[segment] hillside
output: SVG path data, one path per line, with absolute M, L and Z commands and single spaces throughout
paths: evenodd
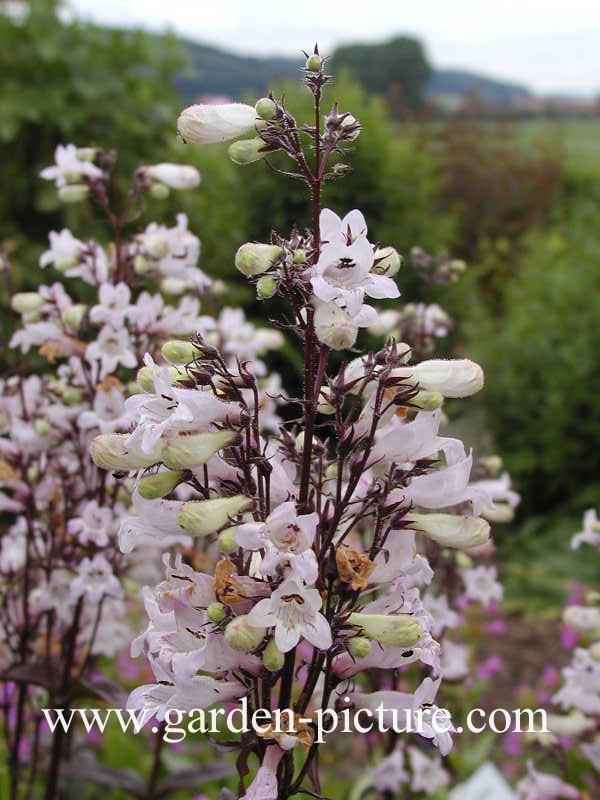
M 185 44 L 191 63 L 190 69 L 175 82 L 185 100 L 193 100 L 204 95 L 225 95 L 234 99 L 240 99 L 247 93 L 258 95 L 265 93 L 268 87 L 280 79 L 297 75 L 302 62 L 301 57 L 258 57 L 242 56 L 214 47 L 188 41 Z M 497 80 L 467 71 L 457 70 L 433 70 L 427 89 L 428 95 L 464 95 L 478 94 L 483 102 L 493 104 L 511 103 L 516 99 L 530 96 L 528 89 L 520 85 Z

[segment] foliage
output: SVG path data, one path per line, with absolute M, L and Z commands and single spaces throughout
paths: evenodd
M 600 486 L 600 452 L 591 444 L 600 438 L 600 423 L 596 410 L 600 381 L 597 357 L 600 346 L 600 305 L 590 301 L 600 290 L 598 220 L 598 212 L 585 215 L 581 207 L 548 230 L 536 231 L 527 237 L 517 273 L 506 281 L 503 297 L 503 316 L 485 320 L 481 307 L 472 306 L 471 343 L 492 377 L 482 398 L 493 430 L 525 499 L 525 506 L 542 511 L 580 493 L 587 487 Z M 503 263 L 511 256 L 505 245 L 502 255 Z
M 125 153 L 127 158 L 133 159 L 131 144 L 135 140 L 135 159 L 152 160 L 152 154 L 163 153 L 167 133 L 174 135 L 173 120 L 177 101 L 171 81 L 183 64 L 182 53 L 173 39 L 150 36 L 138 31 L 121 31 L 102 28 L 87 23 L 62 21 L 57 0 L 36 0 L 25 4 L 25 14 L 16 18 L 8 14 L 8 3 L 2 3 L 0 20 L 0 182 L 12 189 L 0 198 L 0 240 L 21 235 L 42 242 L 49 227 L 61 226 L 64 215 L 49 187 L 40 187 L 36 176 L 43 165 L 52 161 L 55 147 L 62 141 L 83 141 L 90 144 L 104 143 Z M 137 161 L 124 164 L 133 169 Z

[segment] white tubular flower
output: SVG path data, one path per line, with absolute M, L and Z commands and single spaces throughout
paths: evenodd
M 60 145 L 55 149 L 55 164 L 45 168 L 39 173 L 44 180 L 54 180 L 58 188 L 62 187 L 69 183 L 78 183 L 84 175 L 92 179 L 102 177 L 102 171 L 89 160 L 80 158 L 81 155 L 92 155 L 92 152 L 79 151 L 74 144 Z
M 333 303 L 324 303 L 319 305 L 315 312 L 314 321 L 316 335 L 321 342 L 334 350 L 341 350 L 350 348 L 355 344 L 358 333 L 358 325 L 345 311 Z
M 203 104 L 193 105 L 183 110 L 179 116 L 177 126 L 178 131 L 184 141 L 204 144 L 209 143 L 223 142 L 240 136 L 254 128 L 257 118 L 256 109 L 252 106 L 239 103 L 229 103 L 227 104 Z
M 574 605 L 566 607 L 563 613 L 563 619 L 564 623 L 581 631 L 591 631 L 600 630 L 600 608 Z
M 199 185 L 201 179 L 199 171 L 194 167 L 190 165 L 182 165 L 164 162 L 152 166 L 146 167 L 145 172 L 151 178 L 171 188 L 184 190 L 188 189 L 192 189 Z
M 468 359 L 449 360 L 439 359 L 431 359 L 414 366 L 399 367 L 393 370 L 392 376 L 406 379 L 419 385 L 422 389 L 439 392 L 446 397 L 455 398 L 461 398 L 469 396 L 481 390 L 484 384 L 484 376 L 482 368 L 474 362 Z
M 486 520 L 480 517 L 466 517 L 455 515 L 439 513 L 427 514 L 419 514 L 411 512 L 409 516 L 412 524 L 415 529 L 442 546 L 460 549 L 468 549 L 481 546 L 489 540 L 490 526 Z

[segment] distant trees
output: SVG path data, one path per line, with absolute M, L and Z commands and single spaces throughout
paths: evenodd
M 397 115 L 406 110 L 413 111 L 418 109 L 423 105 L 426 86 L 432 71 L 421 42 L 411 37 L 398 36 L 382 44 L 355 44 L 338 48 L 333 54 L 333 70 L 338 73 L 343 69 L 349 69 L 359 82 L 370 92 L 385 95 L 393 112 Z

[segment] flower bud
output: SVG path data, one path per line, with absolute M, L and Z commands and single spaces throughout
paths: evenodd
M 589 652 L 591 656 L 596 662 L 600 662 L 600 641 L 593 643 L 589 648 Z
M 84 184 L 68 184 L 58 188 L 58 196 L 61 202 L 68 204 L 81 202 L 89 196 L 89 187 Z
M 326 414 L 329 415 L 335 413 L 335 408 L 330 402 L 330 391 L 327 386 L 323 386 L 320 391 L 318 397 L 317 411 L 322 414 Z
M 293 258 L 293 263 L 298 265 L 306 263 L 307 257 L 306 250 L 301 248 L 294 251 Z
M 259 136 L 254 138 L 235 141 L 229 146 L 228 153 L 231 161 L 239 165 L 246 165 L 260 160 L 266 156 L 265 143 Z
M 28 292 L 24 293 L 16 293 L 11 298 L 10 304 L 13 311 L 20 314 L 27 314 L 38 310 L 45 302 L 43 298 L 37 293 L 33 292 Z
M 221 297 L 227 295 L 229 291 L 227 284 L 221 279 L 215 279 L 210 288 L 212 294 L 217 297 Z
M 227 430 L 187 435 L 181 434 L 166 442 L 162 456 L 163 463 L 171 469 L 193 468 L 206 463 L 210 457 L 223 448 L 235 441 L 238 435 L 236 432 Z
M 187 284 L 185 280 L 171 276 L 163 278 L 160 283 L 160 287 L 163 294 L 178 296 L 184 293 L 187 288 Z
M 178 118 L 177 128 L 180 135 L 186 142 L 206 143 L 223 142 L 241 135 L 252 129 L 256 123 L 256 110 L 252 106 L 239 103 L 230 103 L 226 104 L 205 104 L 193 105 L 185 109 Z
M 466 397 L 479 391 L 484 386 L 484 377 L 482 368 L 473 361 L 466 359 L 447 360 L 441 359 L 432 359 L 424 361 L 417 365 L 397 368 L 392 371 L 391 376 L 405 378 L 409 381 L 419 385 L 422 389 L 441 392 L 445 397 L 458 398 Z
M 75 405 L 81 402 L 83 398 L 83 393 L 81 389 L 77 387 L 66 386 L 63 390 L 61 395 L 64 402 L 68 405 Z
M 135 443 L 127 446 L 126 442 L 130 438 L 128 434 L 103 434 L 96 437 L 90 445 L 90 454 L 95 464 L 103 469 L 120 471 L 131 470 L 150 467 L 160 461 L 164 444 L 160 440 L 151 454 L 144 453 L 139 444 Z
M 85 161 L 90 162 L 95 160 L 97 153 L 97 148 L 91 147 L 84 147 L 82 148 L 77 148 L 75 152 L 76 158 L 81 161 Z
M 247 615 L 241 615 L 231 620 L 225 629 L 224 634 L 225 640 L 230 647 L 235 650 L 246 653 L 256 649 L 260 644 L 264 637 L 266 629 L 264 628 L 250 626 L 247 621 Z
M 473 566 L 473 561 L 469 555 L 461 551 L 457 551 L 455 555 L 455 559 L 456 563 L 460 568 L 465 569 L 471 569 Z
M 137 253 L 134 257 L 133 262 L 133 267 L 136 274 L 142 275 L 148 272 L 148 262 L 146 258 L 141 253 Z
M 149 191 L 150 196 L 155 199 L 161 200 L 165 199 L 169 197 L 170 191 L 169 187 L 165 184 L 156 182 L 151 184 Z
M 268 643 L 263 653 L 263 664 L 266 669 L 272 672 L 277 672 L 283 667 L 285 660 L 284 654 L 277 648 L 274 638 L 271 638 Z
M 514 508 L 507 502 L 494 501 L 494 509 L 485 508 L 481 511 L 481 515 L 491 523 L 500 524 L 507 524 L 513 521 L 515 515 Z
M 235 265 L 238 270 L 248 277 L 256 276 L 270 269 L 283 252 L 282 248 L 278 246 L 259 243 L 246 243 L 237 250 L 235 258 Z
M 358 327 L 344 311 L 333 303 L 325 303 L 317 308 L 314 318 L 315 331 L 318 339 L 333 350 L 341 350 L 349 348 L 355 344 L 358 333 Z
M 169 239 L 164 234 L 158 233 L 154 233 L 144 237 L 143 244 L 144 249 L 151 258 L 156 259 L 162 258 L 168 255 L 170 247 Z
M 393 614 L 389 615 L 379 614 L 369 614 L 354 612 L 348 618 L 349 624 L 358 627 L 365 636 L 382 644 L 397 647 L 410 647 L 419 641 L 423 633 L 420 625 L 413 617 L 407 614 Z
M 195 188 L 201 182 L 201 177 L 198 171 L 194 166 L 162 162 L 161 163 L 142 168 L 146 175 L 154 181 L 159 182 L 153 186 L 161 186 L 178 190 L 183 190 Z M 164 196 L 168 196 L 168 191 Z
M 278 286 L 277 281 L 271 275 L 266 275 L 259 279 L 256 286 L 257 298 L 263 300 L 272 298 L 276 294 Z
M 171 340 L 162 345 L 161 352 L 164 358 L 172 364 L 177 365 L 185 365 L 195 360 L 201 353 L 200 349 L 190 341 L 176 340 Z
M 138 492 L 144 498 L 149 500 L 163 497 L 171 493 L 176 486 L 182 481 L 183 472 L 167 470 L 151 475 L 143 477 L 138 484 Z
M 389 246 L 383 248 L 377 249 L 375 253 L 375 266 L 373 272 L 390 277 L 396 276 L 402 264 L 402 258 L 395 248 Z
M 348 641 L 347 646 L 348 652 L 355 658 L 364 658 L 371 652 L 371 644 L 368 638 L 360 636 L 355 636 Z
M 489 540 L 490 526 L 486 520 L 480 517 L 464 516 L 440 513 L 421 514 L 410 512 L 409 515 L 412 526 L 417 530 L 443 547 L 450 547 L 460 549 L 468 549 L 480 546 Z
M 439 392 L 422 390 L 409 400 L 411 404 L 423 410 L 432 411 L 442 406 L 444 401 L 443 395 Z
M 315 72 L 319 72 L 321 68 L 322 64 L 322 59 L 316 52 L 307 58 L 305 67 L 309 71 Z
M 83 304 L 75 304 L 64 310 L 61 316 L 63 323 L 72 331 L 77 331 L 81 325 L 87 313 L 87 306 Z
M 208 606 L 207 611 L 207 616 L 210 621 L 217 624 L 224 620 L 227 615 L 227 611 L 225 605 L 220 602 L 214 602 Z
M 257 115 L 264 120 L 271 120 L 275 118 L 277 111 L 277 104 L 270 98 L 264 97 L 256 102 L 255 108 Z
M 217 545 L 220 551 L 226 554 L 230 554 L 238 550 L 238 546 L 235 537 L 238 526 L 231 526 L 220 532 L 217 539 Z
M 47 420 L 42 418 L 39 418 L 34 421 L 34 428 L 38 434 L 43 437 L 48 436 L 51 430 L 50 424 Z
M 253 500 L 243 495 L 230 496 L 201 501 L 189 501 L 183 505 L 178 514 L 177 521 L 180 527 L 187 533 L 191 535 L 206 535 L 214 532 L 227 525 L 230 519 L 243 512 L 250 510 L 253 506 Z
M 139 387 L 145 392 L 152 393 L 155 391 L 154 380 L 154 372 L 152 367 L 148 366 L 144 366 L 139 369 L 136 377 L 136 381 Z M 168 376 L 169 380 L 172 384 L 176 384 L 180 380 L 184 379 L 186 377 L 175 367 L 168 367 Z
M 600 608 L 596 607 L 591 607 L 575 605 L 566 607 L 563 613 L 563 619 L 564 623 L 580 631 L 591 631 L 600 630 Z
M 497 455 L 490 455 L 479 459 L 479 463 L 490 473 L 492 477 L 496 477 L 502 469 L 503 465 L 503 461 L 501 457 Z

